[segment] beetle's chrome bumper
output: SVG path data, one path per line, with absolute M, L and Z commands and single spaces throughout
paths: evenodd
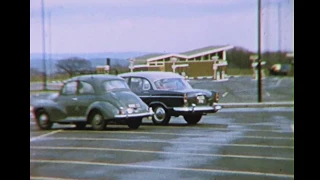
M 213 106 L 197 106 L 193 105 L 192 107 L 174 107 L 173 110 L 179 112 L 195 112 L 202 111 L 211 112 L 209 111 L 215 112 L 221 109 L 222 107 L 216 103 L 214 103 Z
M 149 112 L 141 113 L 131 113 L 133 114 L 129 113 L 116 115 L 113 117 L 118 118 L 128 118 L 143 117 L 141 118 L 145 117 L 149 117 L 153 115 L 154 113 L 152 109 L 153 108 L 149 108 Z

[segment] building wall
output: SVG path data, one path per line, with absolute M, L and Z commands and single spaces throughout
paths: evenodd
M 187 67 L 180 68 L 176 68 L 176 72 L 181 72 L 183 69 L 187 76 L 191 77 L 204 76 L 213 76 L 213 61 L 189 61 L 187 62 L 178 62 L 174 63 L 177 65 L 180 64 L 189 64 L 189 66 Z M 165 71 L 171 72 L 173 71 L 171 62 L 167 62 L 169 63 L 165 63 Z
M 176 68 L 176 73 L 178 73 L 185 72 L 188 77 L 199 77 L 213 76 L 214 71 L 213 70 L 213 62 L 211 59 L 212 56 L 218 56 L 220 60 L 223 59 L 223 51 L 221 51 L 221 52 L 209 54 L 188 59 L 180 58 L 177 57 L 177 62 L 175 63 L 176 65 L 181 64 L 186 64 L 190 65 L 187 67 L 180 67 Z M 173 72 L 172 66 L 173 64 L 170 57 L 164 59 L 162 59 L 157 62 L 164 62 L 164 66 L 162 67 L 156 66 L 158 67 L 152 67 L 135 69 L 134 71 L 160 71 Z M 224 67 L 218 67 L 217 71 L 226 71 L 227 66 L 222 66 Z

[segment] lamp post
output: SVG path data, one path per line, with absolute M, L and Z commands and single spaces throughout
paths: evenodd
M 258 102 L 262 102 L 262 84 L 261 75 L 262 77 L 261 68 L 261 0 L 258 0 L 258 54 L 257 52 L 258 58 L 257 57 L 258 62 L 257 66 L 258 70 Z
M 173 72 L 175 73 L 175 68 L 176 70 L 175 64 L 177 60 L 177 58 L 175 57 L 171 57 L 170 60 L 171 60 L 173 64 L 172 65 Z
M 47 90 L 47 82 L 46 65 L 46 57 L 45 40 L 45 19 L 44 4 L 44 0 L 41 0 L 41 7 L 42 23 L 42 46 L 43 54 L 42 52 L 43 58 L 43 71 L 44 69 L 43 76 L 43 90 Z

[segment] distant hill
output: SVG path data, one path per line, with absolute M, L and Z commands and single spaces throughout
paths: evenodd
M 46 58 L 46 67 L 49 73 L 50 72 L 55 72 L 56 70 L 55 65 L 57 62 L 59 60 L 71 57 L 76 57 L 83 58 L 89 60 L 92 64 L 93 68 L 94 67 L 98 65 L 105 65 L 106 63 L 106 58 L 110 58 L 110 64 L 111 66 L 118 65 L 125 66 L 129 67 L 129 63 L 128 59 L 131 58 L 141 56 L 149 53 L 151 52 L 109 52 L 105 53 L 78 53 L 80 54 L 73 53 L 55 54 L 51 54 L 51 58 L 47 53 Z M 30 67 L 35 68 L 41 71 L 43 70 L 43 66 L 42 55 L 41 53 L 31 53 L 30 56 Z

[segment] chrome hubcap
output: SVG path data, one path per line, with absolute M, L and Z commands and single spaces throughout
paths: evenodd
M 39 122 L 41 125 L 45 125 L 48 124 L 48 120 L 49 120 L 48 116 L 45 114 L 41 114 L 39 117 Z
M 165 117 L 165 110 L 163 108 L 159 107 L 160 108 L 157 108 L 155 112 L 154 117 L 156 121 L 163 121 Z
M 98 114 L 97 114 L 93 117 L 93 121 L 92 119 L 93 123 L 93 125 L 101 125 L 102 121 L 102 116 Z

